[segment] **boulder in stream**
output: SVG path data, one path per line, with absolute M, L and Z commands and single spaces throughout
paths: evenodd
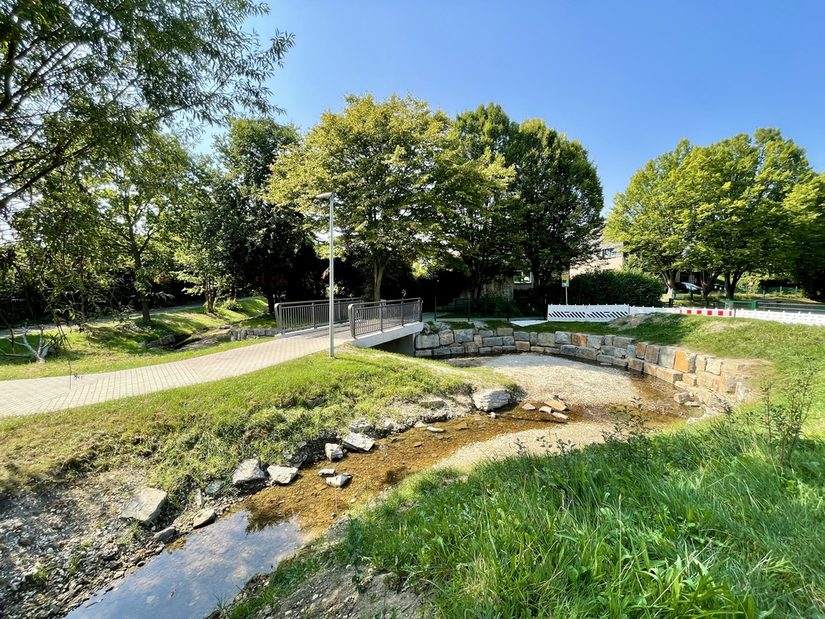
M 251 458 L 241 462 L 232 474 L 232 482 L 234 486 L 243 486 L 261 483 L 265 481 L 266 475 L 260 466 L 258 458 Z
M 193 528 L 196 529 L 201 528 L 210 524 L 216 519 L 216 513 L 214 509 L 206 508 L 196 513 L 193 519 Z
M 375 444 L 375 441 L 369 437 L 362 434 L 351 432 L 342 441 L 343 445 L 348 448 L 356 451 L 369 452 Z
M 474 406 L 479 410 L 487 412 L 498 409 L 510 403 L 511 397 L 509 391 L 501 387 L 497 387 L 477 392 L 473 394 L 472 398 Z
M 342 488 L 348 484 L 352 478 L 352 476 L 348 474 L 345 473 L 325 478 L 325 483 L 329 486 L 335 488 Z
M 267 468 L 267 473 L 274 484 L 282 485 L 286 485 L 292 482 L 298 474 L 298 467 L 289 467 L 272 465 Z
M 176 537 L 178 532 L 176 527 L 172 525 L 161 530 L 154 534 L 153 541 L 164 544 L 167 543 Z

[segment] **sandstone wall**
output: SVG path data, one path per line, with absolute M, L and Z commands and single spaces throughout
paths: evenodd
M 437 333 L 417 335 L 415 339 L 415 356 L 441 358 L 470 355 L 491 355 L 527 352 L 562 356 L 611 366 L 649 375 L 673 385 L 678 391 L 691 394 L 706 404 L 712 404 L 721 399 L 724 403 L 733 404 L 745 401 L 753 395 L 749 383 L 757 366 L 754 362 L 725 359 L 693 352 L 685 348 L 640 342 L 634 338 L 616 335 L 598 335 L 563 331 L 549 332 L 519 331 L 511 328 L 485 329 L 466 329 L 444 330 Z

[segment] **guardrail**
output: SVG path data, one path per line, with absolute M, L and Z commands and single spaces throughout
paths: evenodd
M 329 299 L 322 299 L 318 300 L 276 303 L 275 310 L 278 331 L 282 334 L 295 331 L 310 329 L 329 324 Z M 355 298 L 334 299 L 334 323 L 345 323 L 348 319 L 348 308 L 350 304 L 361 299 Z
M 354 340 L 358 337 L 421 321 L 423 309 L 423 300 L 419 298 L 412 298 L 384 301 L 355 303 L 351 304 L 348 309 L 351 334 Z

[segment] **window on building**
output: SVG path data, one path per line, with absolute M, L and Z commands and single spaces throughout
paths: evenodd
M 602 259 L 608 259 L 615 258 L 618 254 L 618 250 L 615 248 L 603 248 L 601 251 Z
M 532 284 L 532 273 L 529 271 L 517 271 L 514 276 L 513 282 L 515 285 L 519 285 Z

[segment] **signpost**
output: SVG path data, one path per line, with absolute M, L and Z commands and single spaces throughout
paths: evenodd
M 570 280 L 570 273 L 569 268 L 562 270 L 561 276 L 561 284 L 564 289 L 565 293 L 565 305 L 569 304 L 568 303 L 568 291 Z

